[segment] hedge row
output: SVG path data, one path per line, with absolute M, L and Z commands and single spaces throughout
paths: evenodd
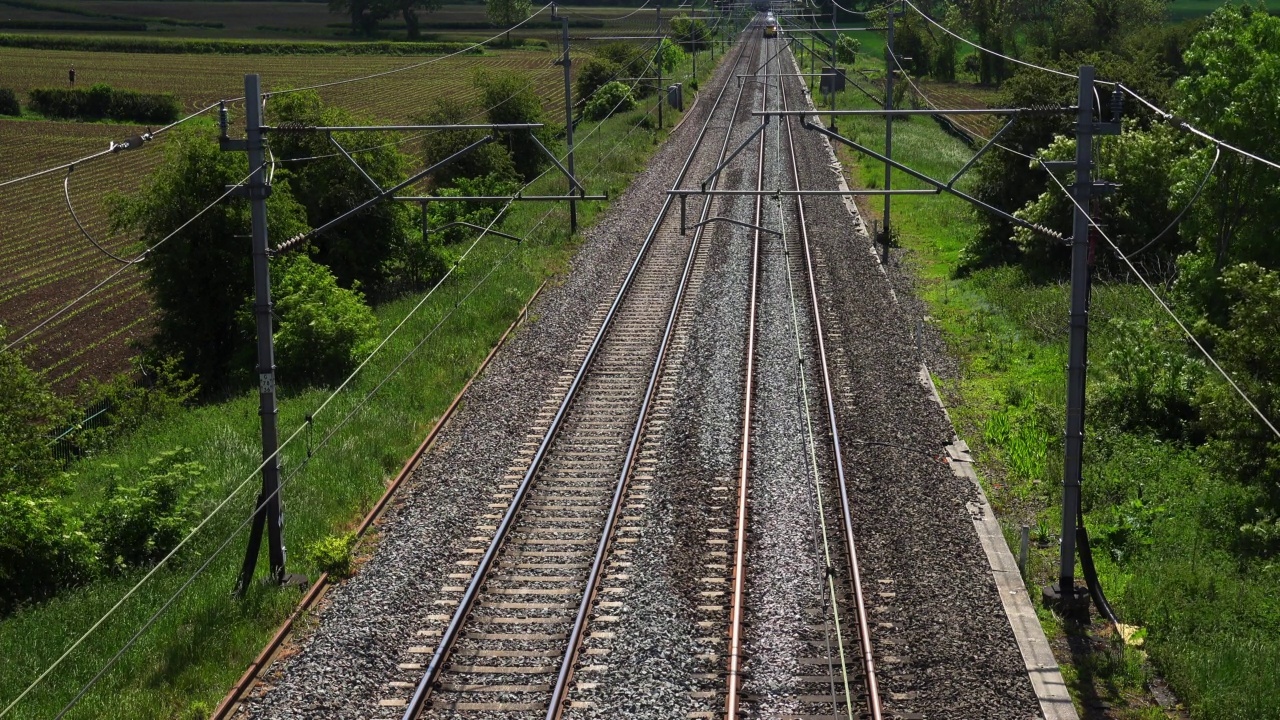
M 181 107 L 175 96 L 169 93 L 157 94 L 141 93 L 129 90 L 118 90 L 104 84 L 97 84 L 86 89 L 42 88 L 33 89 L 28 93 L 30 108 L 48 117 L 71 119 L 109 119 L 151 124 L 168 123 L 178 119 Z
M 9 89 L 0 88 L 0 115 L 19 116 L 21 112 L 19 103 L 13 91 Z
M 89 37 L 0 34 L 0 47 L 10 47 L 45 50 L 67 50 L 161 54 L 257 54 L 280 55 L 310 54 L 319 55 L 434 55 L 466 49 L 471 43 L 445 42 L 382 42 L 356 43 L 294 41 L 230 41 L 226 40 Z M 476 49 L 473 53 L 480 54 L 482 50 Z

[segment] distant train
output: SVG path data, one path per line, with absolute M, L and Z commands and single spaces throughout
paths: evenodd
M 766 14 L 763 31 L 763 37 L 768 38 L 776 38 L 778 35 L 778 24 L 776 19 L 772 12 Z

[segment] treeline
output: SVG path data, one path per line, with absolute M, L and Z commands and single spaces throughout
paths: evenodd
M 151 94 L 113 88 L 105 84 L 95 84 L 88 88 L 78 89 L 54 88 L 34 88 L 28 92 L 30 109 L 47 117 L 64 119 L 91 120 L 107 119 L 146 124 L 161 124 L 173 122 L 179 118 L 181 107 L 176 97 L 170 93 Z
M 442 54 L 467 49 L 472 44 L 457 42 L 342 42 L 170 39 L 136 37 L 120 38 L 0 34 L 0 46 L 44 50 L 64 50 L 161 54 L 340 55 L 385 55 L 389 56 Z M 483 51 L 477 48 L 469 51 L 479 55 Z

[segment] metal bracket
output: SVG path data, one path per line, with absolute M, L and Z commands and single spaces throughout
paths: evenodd
M 580 193 L 585 194 L 586 190 L 567 168 L 566 169 L 555 156 L 537 137 L 533 132 L 528 135 L 542 151 L 569 180 L 573 187 L 577 189 Z
M 716 221 L 725 222 L 778 236 L 782 235 L 781 231 L 776 231 L 768 228 L 722 216 L 713 216 L 702 222 L 696 223 L 692 225 L 685 226 L 682 219 L 682 223 L 681 234 L 685 234 L 686 228 L 691 229 L 696 229 Z
M 487 231 L 488 234 L 494 235 L 513 240 L 517 242 L 523 242 L 525 239 L 480 225 L 462 221 L 454 221 L 437 227 L 427 228 L 425 233 L 429 234 L 441 231 L 454 226 L 461 226 L 483 231 Z
M 364 178 L 377 192 L 382 193 L 384 189 L 365 171 L 345 148 L 334 138 L 332 132 L 326 134 L 330 141 L 341 153 L 357 170 Z
M 980 200 L 923 173 L 907 166 L 830 130 L 802 118 L 802 127 L 811 130 L 843 144 L 861 153 L 880 161 L 944 192 L 954 195 L 990 213 L 1002 218 L 1015 225 L 1040 233 L 1057 240 L 1064 242 L 1068 240 L 1058 233 L 1042 226 L 1024 220 Z
M 768 125 L 769 117 L 765 116 L 764 121 L 746 138 L 742 142 L 733 152 L 729 154 L 723 162 L 711 172 L 709 176 L 701 182 L 701 188 L 705 192 L 708 184 L 718 176 L 722 170 L 758 136 Z

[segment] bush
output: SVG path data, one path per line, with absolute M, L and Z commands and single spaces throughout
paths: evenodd
M 493 176 L 500 178 L 512 178 L 516 176 L 515 167 L 510 152 L 500 143 L 492 142 L 482 146 L 441 168 L 429 178 L 433 186 L 443 187 L 452 185 L 460 179 Z M 428 166 L 436 164 L 484 137 L 486 133 L 480 130 L 433 131 L 422 139 L 423 163 Z M 437 100 L 433 109 L 420 119 L 421 124 L 438 125 L 476 123 L 475 110 L 457 99 L 445 97 Z
M 855 38 L 847 34 L 841 34 L 836 45 L 836 54 L 839 61 L 846 63 L 851 63 L 855 62 L 857 54 L 860 50 L 860 42 Z
M 101 566 L 116 571 L 149 566 L 169 553 L 189 531 L 197 515 L 193 500 L 200 488 L 198 481 L 206 468 L 193 460 L 194 454 L 187 447 L 164 452 L 149 461 L 140 473 L 141 479 L 134 485 L 122 485 L 115 478 L 107 488 L 104 500 L 95 508 L 87 524 L 88 534 L 98 543 Z
M 6 88 L 0 88 L 0 115 L 17 116 L 21 114 L 21 109 L 18 101 L 13 91 Z
M 587 104 L 584 110 L 584 115 L 587 119 L 596 121 L 605 119 L 615 112 L 624 112 L 633 109 L 636 103 L 629 86 L 621 82 L 613 81 L 601 87 L 597 93 Z
M 377 322 L 360 292 L 339 287 L 332 273 L 303 254 L 293 254 L 275 258 L 272 269 L 272 297 L 277 321 L 275 327 L 275 357 L 280 377 L 287 382 L 297 384 L 325 384 L 340 380 L 372 350 Z M 251 333 L 254 326 L 253 303 L 250 297 L 240 312 L 241 326 Z
M 490 124 L 504 124 L 544 123 L 545 119 L 541 98 L 533 87 L 520 75 L 508 73 L 498 73 L 482 70 L 475 75 L 474 84 L 480 92 L 480 104 L 488 109 L 487 114 Z M 535 136 L 545 145 L 550 145 L 559 128 L 549 124 L 534 130 L 504 131 L 516 170 L 526 181 L 533 180 L 550 161 L 534 140 Z
M 70 405 L 55 396 L 41 376 L 28 368 L 16 352 L 0 350 L 0 493 L 17 491 L 35 493 L 43 481 L 56 467 L 48 438 L 54 428 L 70 415 Z M 0 327 L 0 347 L 5 343 L 6 333 Z
M 49 598 L 61 588 L 77 585 L 93 578 L 97 564 L 97 547 L 85 532 L 80 521 L 55 498 L 39 498 L 12 492 L 0 494 L 0 613 L 7 613 L 20 605 Z
M 128 90 L 117 90 L 105 84 L 96 84 L 86 89 L 40 88 L 29 90 L 30 108 L 48 117 L 91 120 L 104 119 L 154 124 L 169 123 L 179 118 L 180 106 L 175 96 L 169 93 L 155 94 L 140 93 Z
M 656 76 L 656 69 L 653 65 L 651 56 L 630 43 L 622 41 L 615 41 L 602 44 L 595 51 L 595 58 L 615 63 L 620 69 L 619 77 L 628 78 L 628 82 L 633 82 L 637 78 Z M 655 91 L 656 81 L 639 81 L 635 87 L 638 94 L 643 96 Z M 608 76 L 605 82 L 616 76 Z
M 317 569 L 334 577 L 341 578 L 350 575 L 352 570 L 352 552 L 356 539 L 354 534 L 348 534 L 328 536 L 317 541 L 310 546 L 308 556 L 315 565 Z
M 623 68 L 616 62 L 607 58 L 596 57 L 589 60 L 580 67 L 576 80 L 576 89 L 579 102 L 588 102 L 591 97 L 599 88 L 621 76 Z
M 342 42 L 176 39 L 133 37 L 81 37 L 61 35 L 46 35 L 9 34 L 0 36 L 0 47 L 16 47 L 43 50 L 57 50 L 159 54 L 210 54 L 323 55 L 375 55 L 382 56 L 435 55 L 454 52 L 481 54 L 482 50 L 467 43 L 443 42 Z
M 1090 402 L 1091 419 L 1096 418 L 1099 424 L 1114 431 L 1148 433 L 1165 440 L 1191 440 L 1199 414 L 1193 402 L 1198 388 L 1204 377 L 1204 365 L 1189 358 L 1181 344 L 1159 339 L 1153 322 L 1112 319 L 1109 330 L 1120 342 L 1101 360 L 1101 381 L 1091 386 L 1093 398 Z

